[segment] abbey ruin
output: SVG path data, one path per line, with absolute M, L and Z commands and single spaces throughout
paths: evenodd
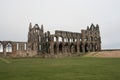
M 54 35 L 49 32 L 50 31 L 44 32 L 44 28 L 42 24 L 40 28 L 38 24 L 35 24 L 33 27 L 31 23 L 29 25 L 28 40 L 27 42 L 23 42 L 9 41 L 0 41 L 0 56 L 11 56 L 18 57 L 16 56 L 24 57 L 29 56 L 44 55 L 50 55 L 67 54 L 79 54 L 89 52 L 100 51 L 101 49 L 101 40 L 99 28 L 99 25 L 95 25 L 91 24 L 90 28 L 89 25 L 86 30 L 81 30 L 81 33 L 65 31 L 56 30 Z

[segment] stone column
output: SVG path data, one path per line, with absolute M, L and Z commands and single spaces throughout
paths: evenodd
M 53 44 L 54 43 L 50 42 L 50 54 L 53 54 L 54 53 L 53 49 L 54 51 L 53 47 L 54 48 Z
M 6 50 L 6 46 L 7 45 L 3 44 L 3 51 L 5 58 L 7 55 Z
M 79 48 L 80 50 L 78 42 L 77 45 L 77 53 L 79 53 Z
M 12 53 L 15 54 L 16 54 L 17 47 L 16 43 L 13 43 L 12 46 Z
M 62 43 L 62 53 L 65 53 L 65 47 Z
M 59 47 L 58 42 L 56 46 L 57 46 L 57 51 L 56 51 L 58 55 L 59 51 Z
M 58 37 L 56 37 L 56 42 L 58 42 Z
M 62 38 L 62 42 L 64 42 L 64 38 Z
M 70 38 L 68 38 L 68 42 L 70 42 Z
M 87 49 L 88 47 L 88 52 L 90 52 L 90 45 L 88 43 Z
M 95 50 L 95 46 L 94 43 L 92 47 L 94 53 Z
M 82 50 L 84 54 L 85 52 L 85 46 L 86 45 L 82 44 Z

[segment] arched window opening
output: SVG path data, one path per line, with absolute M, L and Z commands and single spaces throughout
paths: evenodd
M 92 51 L 93 47 L 92 43 L 91 45 L 90 43 L 90 51 Z
M 50 47 L 51 47 L 49 43 L 47 44 L 46 45 L 46 52 L 49 53 L 50 53 Z
M 46 38 L 46 42 L 48 42 L 48 38 Z
M 19 50 L 19 43 L 17 43 L 17 50 Z
M 73 39 L 70 39 L 70 42 L 73 42 Z
M 95 51 L 99 50 L 98 49 L 98 45 L 96 43 L 95 45 Z
M 77 39 L 75 39 L 75 42 L 77 42 Z
M 75 45 L 73 44 L 71 44 L 70 48 L 70 52 L 73 53 L 75 52 Z
M 84 40 L 87 41 L 86 37 Z
M 54 44 L 54 54 L 57 54 L 57 46 L 58 45 Z
M 55 36 L 54 38 L 54 42 L 58 41 L 57 40 Z
M 82 52 L 83 52 L 82 45 L 81 43 L 79 46 L 79 51 Z
M 90 37 L 90 41 L 93 41 L 93 37 Z
M 97 37 L 93 38 L 96 40 L 94 41 L 97 41 Z
M 62 47 L 63 47 L 61 42 L 59 45 L 59 52 L 62 53 Z
M 82 41 L 81 37 L 80 40 L 81 41 Z
M 36 32 L 38 32 L 37 28 L 35 31 Z
M 88 52 L 88 46 L 89 45 L 85 44 L 85 52 Z
M 62 37 L 57 38 L 59 39 L 59 42 L 62 42 Z
M 66 38 L 64 38 L 64 42 L 67 42 Z
M 39 36 L 39 42 L 41 42 L 41 36 Z
M 77 45 L 75 45 L 75 52 L 77 52 Z
M 65 46 L 65 53 L 67 53 L 71 50 L 68 49 L 70 49 L 68 43 L 66 43 Z
M 68 38 L 64 38 L 64 42 L 68 42 Z
M 39 45 L 39 51 L 43 50 L 42 49 L 41 45 Z
M 94 31 L 94 25 L 92 23 L 91 28 L 91 30 Z
M 24 46 L 24 50 L 28 49 L 27 48 L 27 44 L 25 42 Z
M 3 46 L 0 42 L 0 52 L 3 52 Z
M 6 46 L 6 52 L 12 52 L 12 44 L 8 43 Z

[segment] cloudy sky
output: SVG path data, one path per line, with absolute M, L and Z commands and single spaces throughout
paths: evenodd
M 54 33 L 54 30 L 63 30 L 67 31 L 80 32 L 81 29 L 86 29 L 87 26 L 90 26 L 91 23 L 98 24 L 99 24 L 101 33 L 102 43 L 102 47 L 103 49 L 116 48 L 120 48 L 120 36 L 119 38 L 120 30 L 120 0 L 0 0 L 0 40 L 4 40 L 21 41 L 27 41 L 28 26 L 31 21 L 33 25 L 37 23 L 37 24 L 41 25 L 42 23 L 44 26 L 44 30 L 47 31 L 49 30 L 52 33 Z

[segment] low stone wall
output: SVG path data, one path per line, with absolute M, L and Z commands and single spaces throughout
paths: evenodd
M 59 53 L 61 54 L 42 54 L 38 55 L 39 57 L 46 58 L 62 58 L 66 57 L 79 56 L 82 54 L 86 54 L 84 53 L 63 53 L 65 54 Z
M 17 51 L 16 53 L 16 57 L 26 57 L 27 56 L 27 52 L 25 51 Z

